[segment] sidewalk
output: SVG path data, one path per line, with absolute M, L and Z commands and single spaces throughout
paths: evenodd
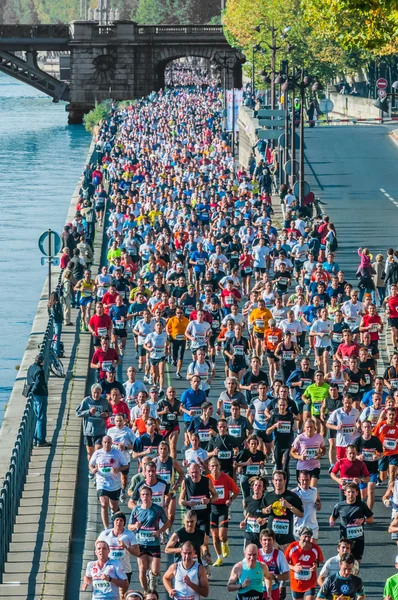
M 85 395 L 90 356 L 91 335 L 79 332 L 79 325 L 75 328 L 64 327 L 62 337 L 67 358 L 63 359 L 66 375 L 65 380 L 51 376 L 49 380 L 49 398 L 47 422 L 47 440 L 52 441 L 52 448 L 34 448 L 16 522 L 4 575 L 4 582 L 0 586 L 0 598 L 20 598 L 26 600 L 59 600 L 64 599 L 77 486 L 77 472 L 81 439 L 81 422 L 75 418 L 75 409 Z M 98 267 L 102 244 L 103 233 L 100 227 L 96 235 L 93 271 Z M 78 319 L 79 311 L 73 308 L 71 317 L 74 322 Z

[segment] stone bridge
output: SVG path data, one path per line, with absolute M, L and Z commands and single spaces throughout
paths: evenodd
M 83 115 L 94 106 L 95 102 L 110 98 L 117 100 L 128 100 L 137 98 L 164 87 L 164 72 L 168 63 L 178 58 L 190 56 L 205 58 L 216 64 L 224 73 L 227 87 L 241 87 L 242 79 L 241 67 L 244 59 L 239 51 L 230 47 L 224 35 L 222 26 L 202 25 L 174 26 L 140 26 L 131 21 L 117 21 L 109 25 L 103 25 L 90 21 L 77 21 L 67 25 L 0 25 L 0 70 L 43 91 L 52 97 L 54 101 L 66 100 L 70 123 L 80 123 Z M 36 58 L 39 50 L 56 50 L 69 51 L 71 58 L 71 78 L 69 86 L 44 73 L 37 65 Z M 26 61 L 14 54 L 21 51 L 25 53 Z

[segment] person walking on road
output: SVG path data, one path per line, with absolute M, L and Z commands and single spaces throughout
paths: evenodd
M 209 597 L 209 588 L 208 577 L 204 566 L 194 559 L 195 550 L 193 544 L 188 541 L 183 544 L 181 551 L 181 560 L 171 565 L 163 576 L 163 583 L 170 598 L 183 598 L 195 600 Z
M 41 447 L 50 447 L 52 444 L 46 440 L 47 428 L 48 386 L 44 369 L 44 355 L 40 352 L 36 357 L 34 363 L 28 368 L 27 377 L 27 383 L 29 391 L 33 398 L 33 409 L 37 419 L 34 437 L 34 445 Z

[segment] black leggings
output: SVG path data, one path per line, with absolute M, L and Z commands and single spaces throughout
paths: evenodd
M 178 359 L 183 360 L 186 347 L 186 340 L 173 340 L 171 344 L 172 346 L 172 358 L 175 363 Z
M 280 448 L 277 444 L 274 448 L 274 452 L 275 466 L 277 470 L 282 470 L 286 472 L 287 479 L 286 480 L 286 485 L 288 485 L 289 479 L 289 474 L 290 452 L 290 448 L 286 449 Z

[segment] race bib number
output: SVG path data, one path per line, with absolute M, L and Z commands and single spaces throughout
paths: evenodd
M 244 271 L 246 275 L 248 274 L 251 274 L 252 272 L 252 268 L 250 267 L 246 267 L 245 266 Z
M 290 361 L 294 359 L 294 352 L 292 351 L 283 351 L 282 354 L 282 358 L 286 361 Z
M 346 530 L 348 539 L 355 539 L 363 536 L 363 527 L 361 526 L 351 525 L 347 525 Z
M 100 327 L 102 328 L 98 328 L 97 333 L 98 331 L 98 337 L 106 336 L 108 333 L 108 331 L 106 327 Z
M 181 334 L 177 334 L 179 335 L 176 335 L 175 339 L 178 341 L 182 341 L 185 340 L 185 335 Z
M 386 439 L 383 441 L 383 445 L 386 450 L 395 450 L 397 445 L 397 440 L 391 439 Z
M 378 324 L 376 323 L 372 323 L 374 324 L 371 324 L 370 328 L 370 332 L 374 332 L 372 333 L 378 332 Z
M 291 424 L 290 422 L 278 421 L 278 425 L 277 430 L 278 433 L 290 433 L 291 431 Z
M 371 450 L 363 450 L 362 455 L 363 453 L 364 461 L 374 461 L 376 457 L 375 452 Z
M 314 459 L 315 457 L 318 453 L 319 449 L 316 447 L 308 447 L 305 449 L 305 453 L 306 459 L 311 460 L 309 459 Z
M 156 539 L 154 535 L 154 530 L 141 530 L 141 529 L 136 532 L 136 537 L 139 544 L 144 545 L 151 543 L 154 543 Z
M 92 292 L 91 288 L 86 288 L 86 287 L 82 289 L 82 296 L 86 298 L 88 298 L 92 296 Z
M 390 379 L 390 384 L 393 389 L 397 389 L 398 387 L 398 378 L 392 378 L 394 379 Z
M 171 473 L 169 472 L 163 471 L 159 471 L 161 472 L 157 472 L 158 476 L 166 483 L 170 483 L 171 481 Z
M 274 519 L 272 523 L 272 530 L 273 530 L 275 534 L 284 535 L 288 535 L 289 531 L 289 521 L 287 520 L 278 519 Z
M 218 495 L 218 499 L 225 499 L 225 490 L 224 486 L 215 486 L 215 489 Z
M 301 388 L 305 390 L 312 383 L 311 379 L 305 379 L 303 378 L 300 380 L 302 384 L 301 387 Z
M 121 320 L 115 320 L 115 327 L 118 329 L 124 329 L 125 327 L 125 322 Z
M 289 280 L 285 277 L 280 277 L 278 283 L 281 286 L 285 286 L 287 285 Z
M 152 501 L 154 504 L 161 505 L 163 500 L 163 494 L 161 493 L 153 493 L 152 497 Z
M 200 430 L 198 431 L 199 439 L 202 443 L 203 442 L 209 441 L 211 437 L 210 431 L 208 430 Z
M 343 427 L 342 430 L 341 429 L 343 435 L 350 435 L 354 433 L 355 429 L 354 427 Z
M 314 402 L 312 405 L 314 415 L 315 414 L 319 414 L 322 406 L 322 402 Z
M 98 579 L 93 579 L 92 583 L 94 590 L 95 590 L 102 593 L 103 594 L 110 594 L 112 590 L 111 589 L 111 584 L 109 581 Z
M 200 416 L 202 413 L 202 409 L 200 408 L 194 408 L 189 410 L 195 413 L 192 416 L 192 418 Z
M 258 475 L 260 472 L 260 465 L 258 464 L 251 464 L 253 465 L 248 465 L 246 468 L 246 475 Z
M 340 344 L 342 342 L 343 338 L 342 334 L 340 333 L 334 333 L 333 332 L 332 337 L 333 342 Z
M 111 474 L 112 468 L 111 466 L 104 465 L 100 465 L 98 469 L 99 473 L 104 476 L 108 476 Z
M 113 366 L 113 362 L 111 361 L 103 361 L 101 367 L 103 371 L 107 371 L 108 370 Z
M 259 533 L 260 531 L 260 525 L 255 518 L 248 517 L 246 524 L 246 531 L 250 533 Z
M 268 338 L 269 343 L 273 345 L 276 345 L 278 342 L 278 336 L 269 335 Z
M 348 392 L 354 394 L 358 393 L 359 389 L 359 384 L 354 382 L 351 382 L 348 389 Z
M 301 571 L 293 573 L 296 580 L 305 581 L 307 581 L 311 579 L 312 574 L 310 570 L 311 569 L 301 569 Z
M 264 320 L 262 319 L 256 319 L 255 322 L 257 328 L 263 329 L 264 327 Z
M 202 503 L 202 499 L 205 499 L 206 497 L 207 496 L 203 496 L 195 497 L 197 496 L 193 496 L 189 499 L 192 501 L 195 501 L 195 505 L 192 508 L 192 510 L 205 510 L 207 507 L 207 505 Z
M 125 557 L 125 550 L 122 548 L 117 548 L 115 549 L 111 549 L 110 554 L 110 558 L 113 559 L 119 560 Z
M 163 358 L 161 357 L 165 356 L 165 350 L 162 346 L 162 348 L 155 348 L 154 347 L 153 352 L 156 358 Z
M 171 413 L 167 414 L 167 420 L 170 421 L 175 421 L 176 419 L 176 415 L 174 413 Z
M 234 437 L 240 438 L 242 434 L 241 426 L 229 425 L 228 428 L 229 434 Z
M 217 456 L 218 458 L 222 460 L 226 460 L 231 459 L 232 455 L 232 451 L 220 450 Z
M 242 346 L 234 346 L 234 356 L 243 356 L 244 354 L 244 347 Z

